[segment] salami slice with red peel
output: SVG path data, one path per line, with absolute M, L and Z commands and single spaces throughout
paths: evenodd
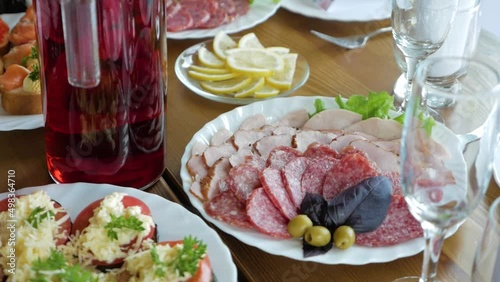
M 247 199 L 250 194 L 254 189 L 262 186 L 259 177 L 261 170 L 252 163 L 244 163 L 235 167 L 231 168 L 228 175 L 229 179 L 230 189 L 241 203 L 245 203 Z
M 246 213 L 246 209 L 245 205 L 240 202 L 234 195 L 231 191 L 227 190 L 212 198 L 213 199 L 205 203 L 204 208 L 208 215 L 231 225 L 240 227 L 245 228 L 253 228 L 249 221 Z
M 303 155 L 305 157 L 312 158 L 322 156 L 329 156 L 333 158 L 338 158 L 338 152 L 334 149 L 329 146 L 330 145 L 322 144 L 317 142 L 313 142 L 315 143 L 310 144 L 304 152 Z
M 295 206 L 292 202 L 286 190 L 282 179 L 282 175 L 280 170 L 275 168 L 268 167 L 262 171 L 260 176 L 260 180 L 266 193 L 277 209 L 281 212 L 283 216 L 289 220 L 297 215 L 297 210 Z
M 371 232 L 357 234 L 355 243 L 360 246 L 377 247 L 388 246 L 397 244 L 423 236 L 423 231 L 419 222 L 413 217 L 408 209 L 407 203 L 402 195 L 393 195 L 391 201 L 386 217 L 380 226 L 375 230 Z
M 175 32 L 185 30 L 193 27 L 194 23 L 193 19 L 190 14 L 185 11 L 181 10 L 174 15 L 174 16 L 167 18 L 167 30 L 171 32 Z
M 270 167 L 278 169 L 282 169 L 289 161 L 298 157 L 302 154 L 297 150 L 288 146 L 279 146 L 270 151 L 266 164 L 267 167 Z
M 304 173 L 309 163 L 309 159 L 304 157 L 298 157 L 288 162 L 282 170 L 282 175 L 284 184 L 289 196 L 290 196 L 292 202 L 296 208 L 300 208 L 300 206 L 305 195 L 305 191 L 302 189 L 301 180 Z
M 377 168 L 370 160 L 363 155 L 358 153 L 353 153 L 345 156 L 338 162 L 337 162 L 332 169 L 328 171 L 323 184 L 323 195 L 326 200 L 331 199 L 344 190 L 359 183 L 365 179 L 370 177 L 379 175 Z
M 292 237 L 289 235 L 287 228 L 288 221 L 273 204 L 262 187 L 261 187 L 254 190 L 250 195 L 247 202 L 246 210 L 250 223 L 259 231 L 273 237 L 287 239 Z
M 321 156 L 319 157 L 311 158 L 308 166 L 304 172 L 302 178 L 301 182 L 302 188 L 305 192 L 313 193 L 321 195 L 323 194 L 323 184 L 326 173 L 340 160 L 327 156 Z

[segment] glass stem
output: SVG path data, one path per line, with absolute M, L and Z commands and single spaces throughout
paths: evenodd
M 424 230 L 425 244 L 424 254 L 423 258 L 422 271 L 421 275 L 420 282 L 435 282 L 437 278 L 437 267 L 440 255 L 445 237 L 446 231 L 445 229 L 439 228 L 432 225 L 424 222 L 422 225 Z
M 406 57 L 405 59 L 407 67 L 406 77 L 407 81 L 407 85 L 404 98 L 401 105 L 402 110 L 405 110 L 406 105 L 408 101 L 412 91 L 413 81 L 417 65 L 419 61 L 417 58 L 413 57 Z

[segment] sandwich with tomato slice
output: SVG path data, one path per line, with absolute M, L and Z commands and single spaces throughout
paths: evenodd
M 40 259 L 44 259 L 50 256 L 51 251 L 65 244 L 68 240 L 71 228 L 71 221 L 68 213 L 60 204 L 50 198 L 50 196 L 44 191 L 38 191 L 28 195 L 18 196 L 10 196 L 0 201 L 0 226 L 5 227 L 0 234 L 0 267 L 4 276 L 9 281 L 29 281 L 30 266 L 33 262 Z M 15 280 L 14 277 L 14 265 L 15 267 Z M 15 258 L 14 262 L 11 258 Z

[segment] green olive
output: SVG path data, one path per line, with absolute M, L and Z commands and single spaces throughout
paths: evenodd
M 295 238 L 299 238 L 303 237 L 305 233 L 308 228 L 313 226 L 312 222 L 307 215 L 303 214 L 299 214 L 289 221 L 287 228 L 290 235 Z
M 356 236 L 355 232 L 354 231 L 350 226 L 345 225 L 338 227 L 335 231 L 333 237 L 335 246 L 340 249 L 346 249 L 350 247 L 354 244 Z
M 330 242 L 331 238 L 331 234 L 329 230 L 325 227 L 323 226 L 314 226 L 307 229 L 305 235 L 304 234 L 304 239 L 308 244 L 316 247 L 320 247 L 324 246 Z

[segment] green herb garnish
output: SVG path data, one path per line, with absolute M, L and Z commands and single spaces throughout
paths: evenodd
M 22 58 L 21 61 L 21 65 L 25 67 L 27 67 L 27 64 L 28 60 L 33 59 L 39 60 L 38 59 L 38 48 L 35 46 L 33 46 L 29 55 Z
M 33 70 L 29 73 L 28 77 L 33 81 L 39 80 L 39 66 L 40 65 L 36 64 L 34 65 L 33 66 Z
M 117 217 L 113 215 L 111 215 L 111 221 L 105 225 L 105 229 L 108 229 L 107 234 L 108 237 L 112 239 L 117 240 L 118 239 L 118 235 L 116 231 L 113 230 L 115 229 L 129 229 L 139 231 L 145 231 L 144 227 L 142 227 L 142 223 L 137 217 L 133 216 L 127 217 L 121 216 Z
M 38 225 L 45 219 L 49 219 L 54 218 L 55 214 L 51 211 L 41 207 L 36 207 L 30 214 L 27 219 L 27 222 L 33 226 L 34 228 L 38 228 Z
M 155 275 L 159 277 L 164 277 L 166 268 L 172 268 L 176 271 L 182 276 L 187 273 L 194 275 L 198 269 L 200 258 L 201 260 L 206 253 L 207 246 L 202 241 L 195 238 L 196 237 L 188 236 L 183 239 L 183 244 L 182 248 L 178 250 L 176 256 L 173 260 L 169 262 L 165 262 L 161 261 L 155 247 L 151 251 L 151 257 L 155 266 Z
M 309 113 L 309 116 L 310 118 L 315 115 L 322 111 L 326 110 L 326 107 L 324 101 L 320 99 L 315 99 L 314 103 L 315 111 L 314 113 Z
M 340 109 L 344 109 L 361 114 L 363 120 L 373 117 L 378 117 L 384 119 L 390 118 L 389 115 L 389 111 L 394 109 L 394 97 L 384 91 L 382 92 L 369 92 L 369 96 L 355 95 L 350 96 L 345 103 L 340 96 L 336 96 L 335 100 L 338 105 Z
M 60 281 L 82 282 L 93 281 L 97 281 L 97 278 L 93 276 L 92 272 L 81 268 L 79 265 L 74 265 L 72 266 L 67 263 L 62 253 L 52 249 L 49 257 L 44 259 L 39 258 L 33 262 L 32 269 L 35 273 L 35 277 L 30 279 L 31 282 L 45 282 L 53 281 L 55 277 Z

